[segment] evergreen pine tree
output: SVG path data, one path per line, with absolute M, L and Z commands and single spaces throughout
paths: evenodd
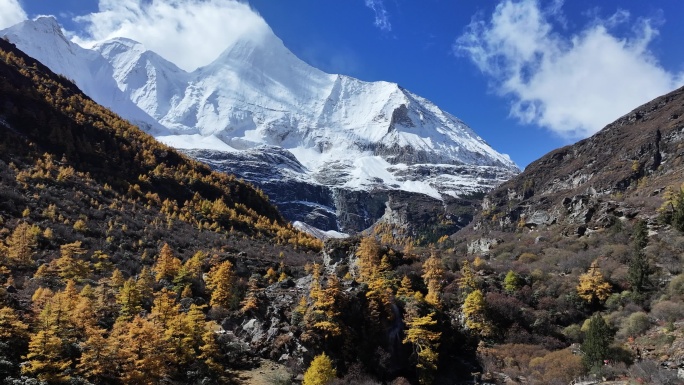
M 583 363 L 587 369 L 592 370 L 599 368 L 603 365 L 603 360 L 608 358 L 609 346 L 613 339 L 613 332 L 600 314 L 596 313 L 590 320 L 589 324 L 582 347 L 583 357 Z
M 633 234 L 633 244 L 634 250 L 628 266 L 628 279 L 631 288 L 634 295 L 639 297 L 644 294 L 650 285 L 649 275 L 652 273 L 649 262 L 643 249 L 648 245 L 648 230 L 644 221 L 639 221 L 635 226 Z

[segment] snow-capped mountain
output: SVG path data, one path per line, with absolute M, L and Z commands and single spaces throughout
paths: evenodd
M 495 151 L 464 123 L 427 100 L 389 82 L 366 82 L 343 75 L 327 74 L 301 61 L 267 27 L 267 33 L 240 38 L 211 63 L 192 72 L 185 71 L 134 41 L 118 37 L 86 49 L 68 40 L 54 18 L 44 17 L 24 22 L 0 32 L 24 51 L 75 82 L 89 96 L 145 129 L 167 144 L 179 148 L 219 169 L 237 174 L 263 188 L 289 219 L 302 221 L 325 230 L 361 230 L 385 214 L 383 209 L 393 190 L 427 195 L 440 202 L 487 191 L 517 173 L 518 169 L 508 157 Z M 349 203 L 350 195 L 359 200 L 359 194 L 382 198 L 376 213 L 369 213 L 366 202 Z

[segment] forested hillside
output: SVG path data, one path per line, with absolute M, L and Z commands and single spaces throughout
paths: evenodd
M 681 89 L 635 110 L 591 139 L 553 152 L 531 165 L 525 172 L 484 197 L 482 207 L 471 227 L 433 241 L 407 228 L 383 223 L 358 236 L 323 243 L 287 225 L 262 192 L 228 175 L 217 173 L 161 144 L 86 97 L 72 84 L 0 39 L 0 374 L 7 384 L 190 384 L 249 384 L 455 384 L 480 379 L 493 383 L 564 384 L 590 376 L 653 384 L 681 384 L 676 371 L 684 365 L 684 274 L 684 199 L 682 157 L 684 93 Z M 280 368 L 268 374 L 256 367 L 263 359 Z M 435 222 L 447 226 L 447 218 L 435 218 Z
M 231 364 L 216 323 L 224 312 L 241 307 L 250 273 L 277 272 L 281 279 L 303 272 L 303 266 L 318 255 L 322 243 L 287 225 L 263 193 L 230 176 L 217 173 L 163 145 L 87 98 L 69 81 L 58 76 L 5 41 L 0 41 L 0 285 L 0 378 L 26 376 L 54 383 L 73 381 L 100 383 L 150 383 L 164 378 L 187 382 L 206 378 L 221 382 Z

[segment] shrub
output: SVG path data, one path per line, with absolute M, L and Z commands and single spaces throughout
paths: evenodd
M 684 317 L 684 307 L 679 303 L 667 300 L 656 303 L 652 308 L 651 313 L 656 319 L 670 322 L 674 322 Z
M 623 320 L 618 335 L 622 337 L 636 337 L 646 332 L 651 326 L 651 322 L 647 314 L 643 312 L 637 312 L 630 315 L 630 316 Z
M 684 274 L 680 274 L 673 278 L 668 285 L 667 290 L 668 295 L 673 299 L 684 297 Z
M 531 376 L 531 384 L 537 384 L 562 385 L 569 384 L 575 378 L 579 376 L 583 373 L 583 367 L 581 357 L 573 354 L 570 349 L 564 349 L 549 353 L 542 357 L 533 358 L 530 362 Z

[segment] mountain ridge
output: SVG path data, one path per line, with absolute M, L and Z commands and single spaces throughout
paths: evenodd
M 426 194 L 438 201 L 483 193 L 520 171 L 508 156 L 497 153 L 465 123 L 425 99 L 389 82 L 366 82 L 343 75 L 327 74 L 298 59 L 270 29 L 259 36 L 246 36 L 229 47 L 213 62 L 188 73 L 132 40 L 117 38 L 95 45 L 90 51 L 65 40 L 55 19 L 43 18 L 10 27 L 0 33 L 40 60 L 44 55 L 48 65 L 64 72 L 85 90 L 99 89 L 92 92 L 94 99 L 134 122 L 166 144 L 186 151 L 200 149 L 225 152 L 224 170 L 244 177 L 247 173 L 240 170 L 240 152 L 246 150 L 265 151 L 265 158 L 269 158 L 269 148 L 277 146 L 291 153 L 303 167 L 293 178 L 326 189 L 345 189 L 349 191 L 407 191 L 416 194 Z M 383 216 L 371 215 L 360 222 L 328 220 L 324 230 L 361 231 Z M 63 66 L 55 62 L 64 60 L 41 49 L 43 45 L 62 46 L 53 49 L 60 53 L 71 52 L 69 60 L 85 62 L 80 66 Z M 320 202 L 313 201 L 314 205 L 304 205 L 287 218 L 303 221 Z M 345 217 L 340 205 L 347 207 L 349 202 L 326 207 L 329 214 L 339 219 Z M 97 74 L 106 80 L 95 83 L 93 78 L 79 73 L 98 66 Z M 267 193 L 272 194 L 290 188 L 286 179 L 282 185 Z M 259 185 L 263 178 L 255 177 L 247 180 Z M 476 171 L 472 177 L 462 171 L 469 168 Z M 33 29 L 34 23 L 50 27 Z M 416 175 L 433 175 L 425 180 Z M 228 160 L 235 157 L 239 160 L 229 164 Z M 494 172 L 480 172 L 490 167 Z

